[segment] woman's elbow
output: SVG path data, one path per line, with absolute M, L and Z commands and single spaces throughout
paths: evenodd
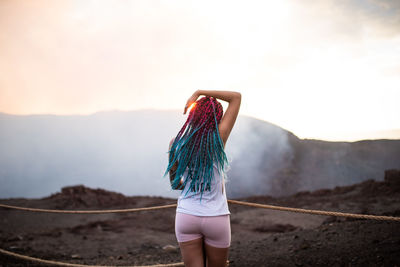
M 242 96 L 240 92 L 235 92 L 235 99 L 237 99 L 240 103 Z

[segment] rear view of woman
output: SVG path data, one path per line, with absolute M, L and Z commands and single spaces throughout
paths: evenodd
M 224 150 L 226 142 L 235 123 L 241 105 L 241 94 L 237 92 L 208 90 L 197 90 L 187 101 L 184 112 L 190 107 L 189 115 L 185 123 L 175 138 L 171 140 L 169 148 L 169 163 L 165 174 L 169 173 L 172 189 L 182 190 L 178 200 L 175 221 L 175 232 L 185 266 L 194 267 L 213 266 L 226 266 L 231 239 L 230 214 L 227 202 L 224 176 L 227 163 L 226 155 Z M 217 99 L 229 102 L 225 115 L 221 104 Z

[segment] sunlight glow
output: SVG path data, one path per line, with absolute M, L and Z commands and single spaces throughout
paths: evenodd
M 193 109 L 195 108 L 196 104 L 196 102 L 193 103 L 189 106 L 188 111 L 189 112 Z

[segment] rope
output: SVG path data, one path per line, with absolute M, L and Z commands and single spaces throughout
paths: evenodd
M 0 248 L 0 253 L 2 253 L 6 255 L 15 257 L 21 259 L 40 263 L 50 265 L 64 266 L 83 267 L 167 267 L 184 266 L 184 263 L 182 262 L 166 264 L 145 265 L 137 266 L 121 266 L 91 265 L 77 264 L 61 262 L 36 258 L 4 250 Z
M 315 215 L 336 216 L 347 217 L 365 219 L 382 220 L 395 221 L 400 221 L 400 217 L 359 214 L 348 213 L 329 211 L 315 210 L 296 208 L 287 207 L 270 205 L 264 204 L 252 203 L 243 201 L 233 200 L 228 200 L 229 203 L 235 204 L 261 208 L 277 210 L 293 212 L 313 214 Z M 124 209 L 106 210 L 60 210 L 42 209 L 22 207 L 8 205 L 4 204 L 0 204 L 0 207 L 12 209 L 24 210 L 28 211 L 39 212 L 64 213 L 96 214 L 103 213 L 122 213 L 155 210 L 169 208 L 173 208 L 177 206 L 176 204 L 172 204 L 160 206 L 147 207 L 141 208 Z
M 229 203 L 235 204 L 261 208 L 277 210 L 293 212 L 306 213 L 318 215 L 334 216 L 338 216 L 355 218 L 368 219 L 379 220 L 383 220 L 400 221 L 400 217 L 384 216 L 371 215 L 359 214 L 348 213 L 328 211 L 317 210 L 313 210 L 297 208 L 286 207 L 278 206 L 263 204 L 253 203 L 235 200 L 228 200 Z
M 0 207 L 11 209 L 23 210 L 28 211 L 38 212 L 59 213 L 63 213 L 84 214 L 90 214 L 111 213 L 122 213 L 135 212 L 142 211 L 155 210 L 168 208 L 172 208 L 176 207 L 177 204 L 172 204 L 160 206 L 147 207 L 141 208 L 122 209 L 106 210 L 65 210 L 43 209 L 35 208 L 21 207 L 3 204 L 0 204 Z

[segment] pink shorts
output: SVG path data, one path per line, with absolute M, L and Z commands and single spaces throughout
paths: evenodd
M 178 242 L 184 242 L 204 237 L 204 242 L 211 246 L 216 247 L 225 248 L 230 246 L 231 239 L 230 214 L 215 216 L 198 216 L 177 212 L 176 211 L 175 224 L 175 231 Z

